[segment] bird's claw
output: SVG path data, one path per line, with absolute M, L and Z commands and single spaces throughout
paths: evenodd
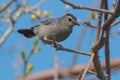
M 55 42 L 51 45 L 55 48 L 57 49 L 55 50 L 60 50 L 62 47 L 62 45 L 61 45 L 56 42 Z
M 63 47 L 61 46 L 63 45 L 57 44 L 55 48 L 57 49 L 55 50 L 59 50 Z

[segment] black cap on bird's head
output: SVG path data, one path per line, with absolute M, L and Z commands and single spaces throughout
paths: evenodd
M 74 24 L 74 25 L 78 25 L 79 27 L 80 24 L 78 20 L 74 15 L 70 14 L 66 14 L 62 17 L 68 17 L 68 20 Z

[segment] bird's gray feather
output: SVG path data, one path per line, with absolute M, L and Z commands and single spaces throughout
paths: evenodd
M 42 20 L 41 24 L 46 25 L 50 25 L 54 23 L 55 21 L 56 23 L 56 18 L 54 18 L 49 20 L 43 21 Z
M 43 40 L 45 39 L 43 38 L 47 38 L 51 40 L 52 40 L 52 37 L 55 37 L 56 41 L 59 42 L 65 40 L 71 33 L 74 25 L 76 25 L 77 21 L 77 19 L 71 14 L 68 14 L 64 15 L 65 16 L 59 18 L 55 18 L 43 21 L 39 23 L 39 24 L 35 26 L 30 29 L 28 29 L 34 33 L 34 35 L 35 35 L 39 37 L 44 43 L 51 44 L 51 42 Z M 23 32 L 20 34 L 24 34 L 26 36 L 30 35 L 28 34 L 28 30 L 27 29 L 25 30 L 20 29 L 22 30 L 18 30 L 18 32 Z

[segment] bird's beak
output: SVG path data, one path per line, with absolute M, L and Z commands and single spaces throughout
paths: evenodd
M 77 19 L 77 25 L 80 26 L 80 19 Z
M 80 23 L 77 21 L 76 25 L 80 26 Z
M 80 21 L 78 20 L 73 22 L 75 23 L 73 24 L 80 26 Z

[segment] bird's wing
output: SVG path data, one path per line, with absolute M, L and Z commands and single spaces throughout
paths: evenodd
M 52 19 L 43 21 L 42 20 L 41 24 L 46 25 L 50 25 L 56 22 L 58 20 L 55 18 Z
M 51 19 L 40 22 L 40 24 L 38 24 L 32 27 L 31 29 L 33 29 L 37 27 L 39 27 L 45 25 L 50 25 L 48 26 L 53 25 L 58 21 L 56 20 L 58 19 L 54 18 L 52 19 Z

